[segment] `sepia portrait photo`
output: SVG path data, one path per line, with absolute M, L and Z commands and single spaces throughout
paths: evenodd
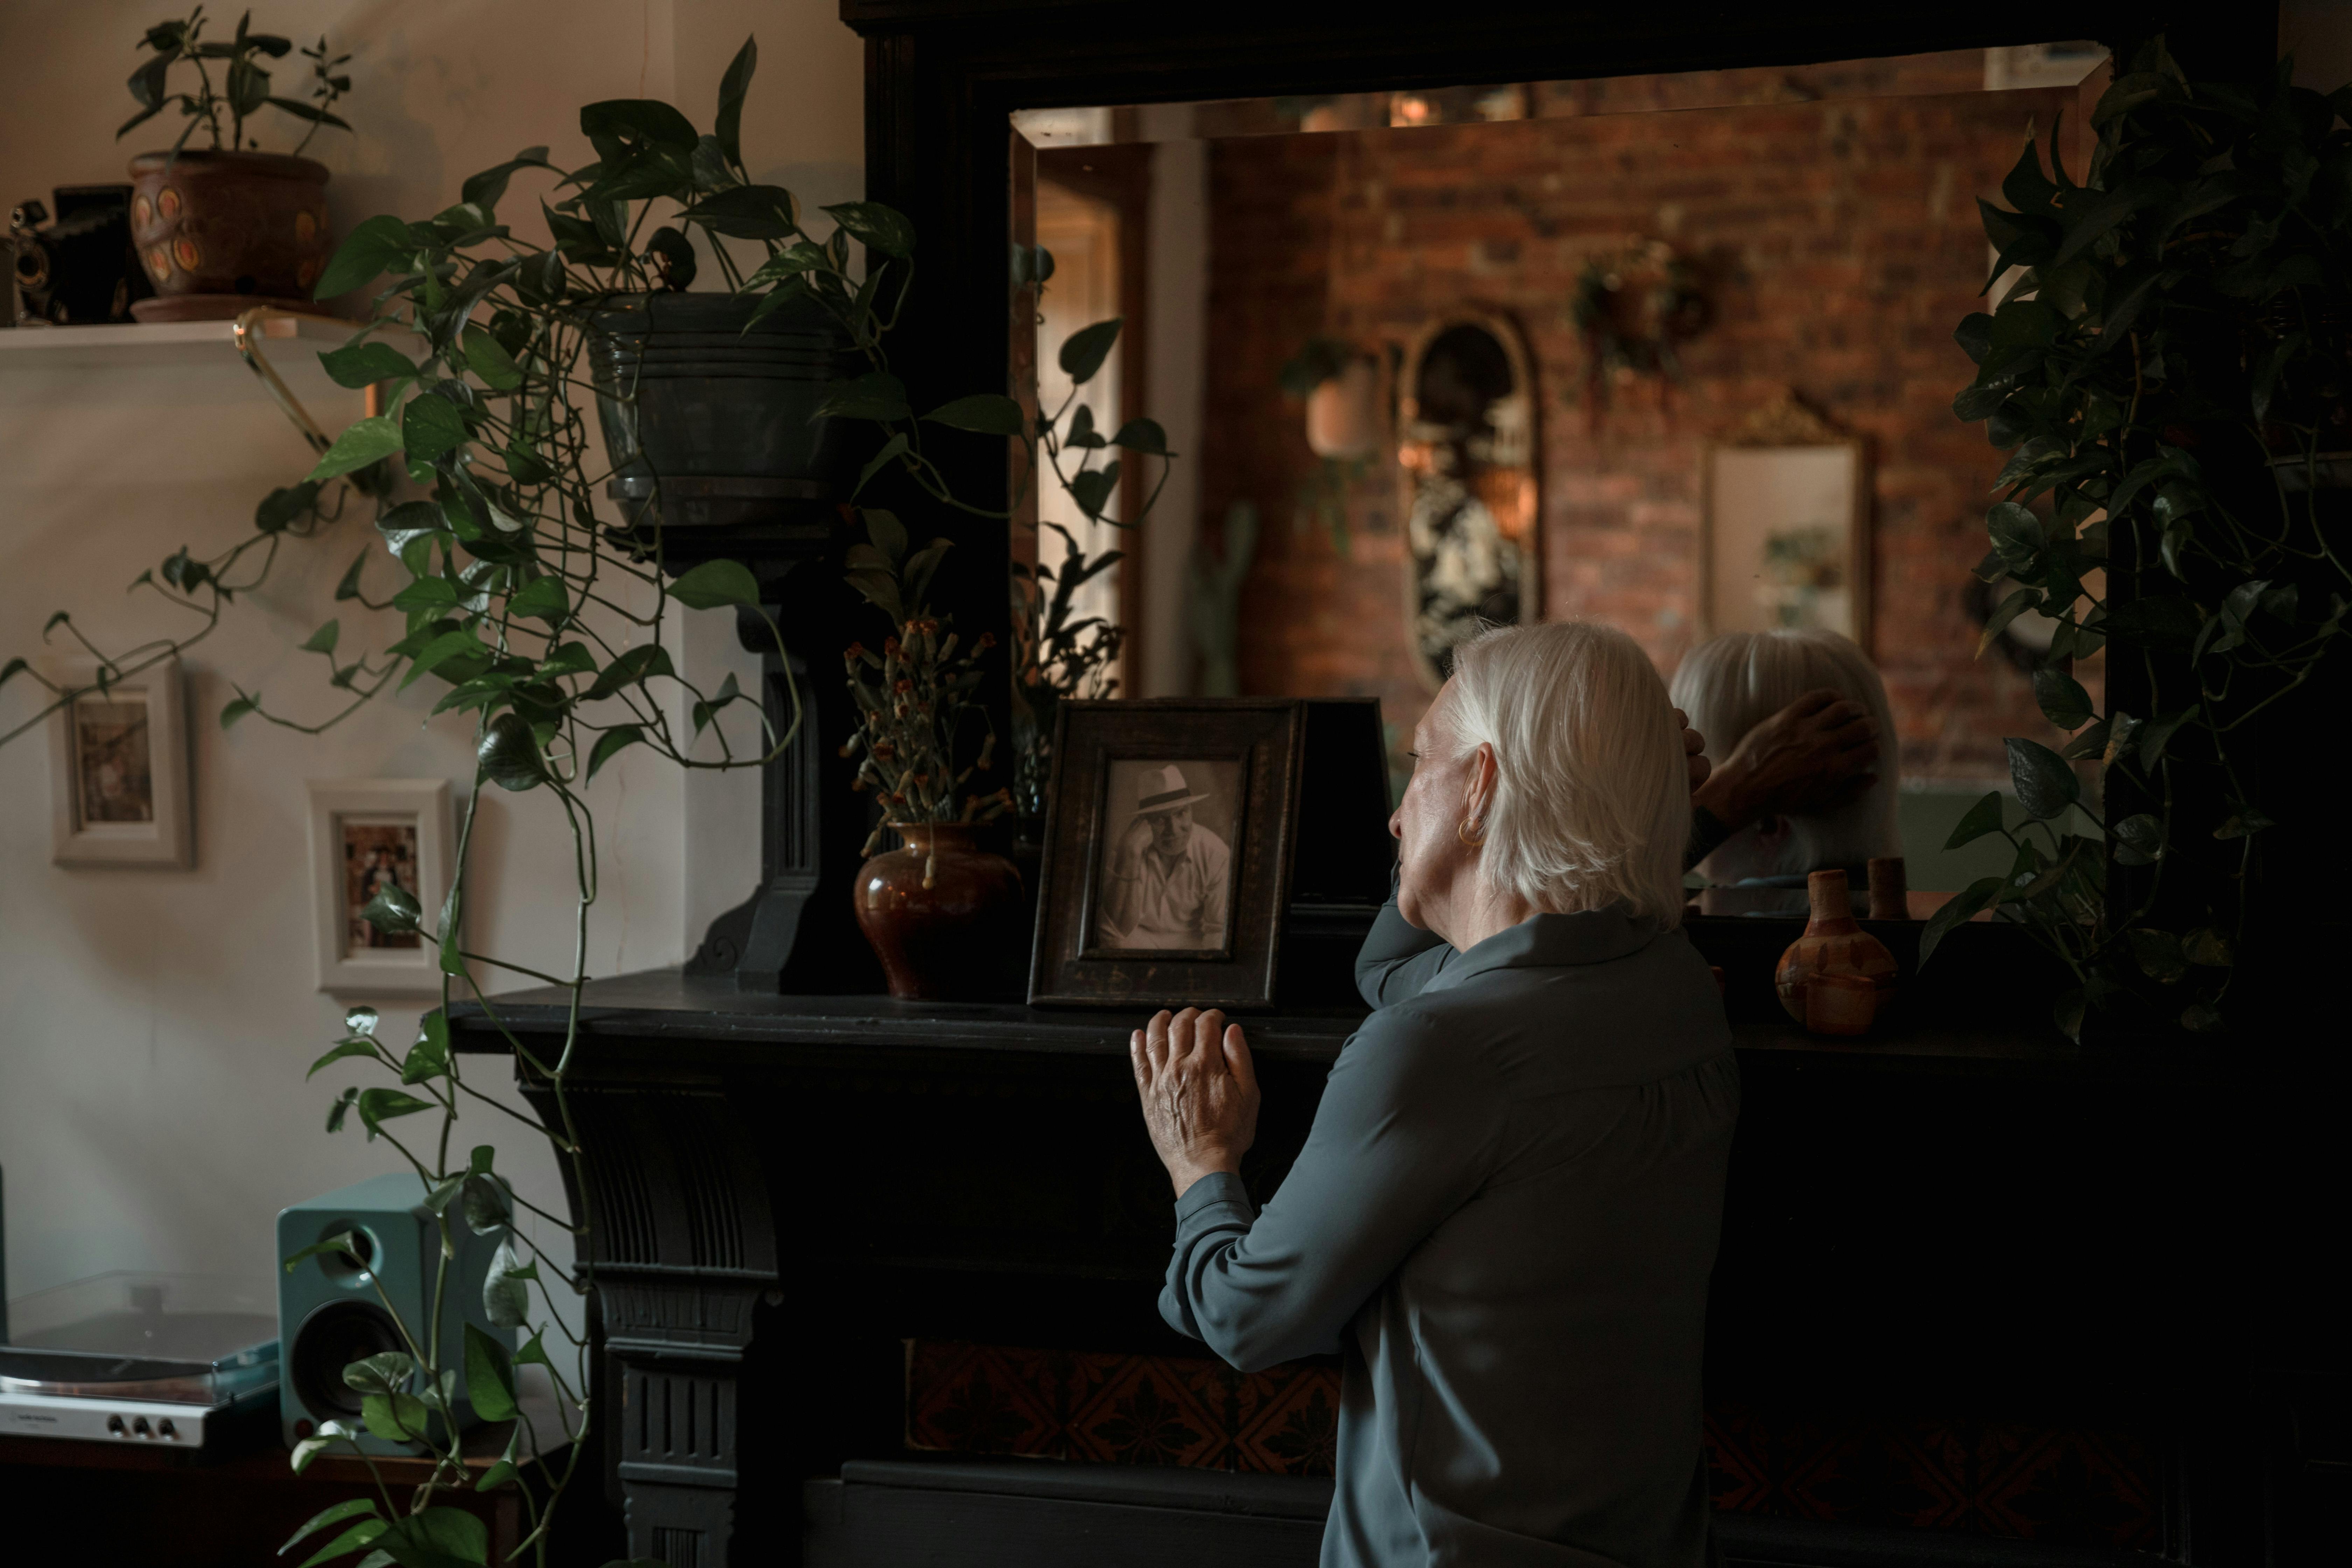
M 1238 759 L 1171 761 L 1111 760 L 1105 768 L 1105 835 L 1094 897 L 1093 947 L 1116 951 L 1224 952 L 1229 946 L 1235 865 L 1234 838 L 1244 763 Z
M 1100 1005 L 1108 1003 L 1247 1008 L 1272 1006 L 1281 926 L 1288 893 L 1304 721 L 1303 704 L 1281 698 L 1066 700 L 1059 708 L 1029 997 L 1034 1005 Z
M 71 707 L 71 753 L 79 825 L 153 822 L 155 816 L 148 704 L 144 691 L 119 690 L 77 698 Z
M 339 816 L 338 825 L 342 846 L 346 952 L 372 949 L 415 949 L 422 939 L 415 931 L 388 933 L 363 920 L 361 910 L 388 885 L 396 885 L 415 897 L 418 892 L 418 829 L 414 816 Z
M 40 668 L 58 699 L 47 718 L 51 754 L 52 859 L 58 866 L 187 868 L 194 864 L 184 685 L 178 660 L 166 658 L 138 668 L 100 667 L 95 660 L 43 660 Z

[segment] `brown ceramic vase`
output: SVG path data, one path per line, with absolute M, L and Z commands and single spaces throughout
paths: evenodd
M 163 153 L 142 153 L 131 161 L 131 237 L 157 297 L 133 305 L 133 314 L 144 321 L 224 319 L 260 304 L 311 310 L 310 292 L 331 253 L 325 199 L 329 171 L 316 161 L 270 153 L 183 151 L 174 161 Z
M 972 827 L 961 824 L 891 825 L 907 846 L 875 857 L 861 867 L 852 890 L 857 924 L 883 965 L 892 997 L 914 1001 L 977 999 L 1007 994 L 1019 986 L 1017 942 L 1013 939 L 1022 910 L 1021 879 L 1011 861 L 974 847 Z
M 1894 995 L 1897 965 L 1890 952 L 1876 938 L 1862 931 L 1851 912 L 1847 878 L 1843 870 L 1813 871 L 1807 879 L 1811 916 L 1804 932 L 1781 956 L 1775 977 L 1779 996 L 1787 1013 L 1811 1033 L 1832 1036 L 1863 1036 Z

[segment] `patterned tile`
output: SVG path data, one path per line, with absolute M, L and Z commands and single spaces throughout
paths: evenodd
M 1334 1474 L 1339 1405 L 1339 1379 L 1335 1370 L 1322 1367 L 1302 1368 L 1280 1392 L 1265 1400 L 1238 1442 L 1239 1469 L 1300 1476 L 1328 1477 Z
M 1056 1417 L 1050 1382 L 1040 1378 L 1039 1352 L 915 1341 L 909 1357 L 907 1439 L 910 1447 L 980 1454 L 1057 1455 L 1062 1447 L 1062 1424 Z
M 1214 1468 L 1230 1441 L 1196 1399 L 1181 1363 L 1155 1356 L 1128 1359 L 1072 1415 L 1068 1428 L 1071 1457 L 1097 1462 Z

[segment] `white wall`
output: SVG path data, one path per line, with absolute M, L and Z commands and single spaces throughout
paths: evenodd
M 6 1173 L 6 1281 L 16 1296 L 105 1269 L 227 1270 L 267 1279 L 273 1213 L 283 1205 L 397 1165 L 390 1150 L 321 1131 L 323 1111 L 348 1063 L 305 1085 L 305 1067 L 339 1032 L 341 1004 L 314 990 L 302 781 L 334 776 L 444 777 L 462 790 L 471 772 L 463 721 L 426 721 L 423 688 L 312 739 L 247 721 L 224 734 L 214 719 L 233 680 L 294 710 L 326 710 L 313 659 L 291 647 L 332 613 L 331 587 L 371 531 L 355 516 L 316 545 L 293 545 L 277 577 L 188 658 L 198 866 L 191 872 L 64 870 L 49 865 L 47 741 L 37 733 L 0 750 L 0 1158 Z M 310 149 L 335 172 L 330 207 L 339 229 L 382 210 L 416 216 L 454 201 L 466 174 L 542 142 L 559 163 L 588 161 L 576 106 L 606 96 L 667 97 L 707 127 L 721 71 L 746 34 L 757 30 L 762 57 L 743 128 L 754 176 L 788 184 L 812 206 L 856 195 L 862 170 L 862 50 L 828 0 L 263 0 L 255 26 L 331 39 L 352 54 L 352 136 L 322 132 Z M 40 369 L 0 364 L 0 657 L 34 651 L 49 612 L 67 607 L 100 640 L 143 633 L 153 613 L 121 591 L 131 576 L 184 542 L 205 554 L 246 534 L 256 500 L 309 467 L 308 449 L 225 347 L 216 363 Z M 592 969 L 601 974 L 677 963 L 713 913 L 748 893 L 756 856 L 755 778 L 708 784 L 635 755 L 601 777 L 592 794 L 605 820 L 604 896 L 592 925 Z M 14 0 L 0 11 L 0 197 L 13 203 L 58 184 L 116 180 L 160 120 L 117 146 L 137 37 L 163 12 L 150 0 Z M 485 815 L 474 932 L 485 950 L 548 968 L 569 958 L 569 840 L 551 802 L 535 795 L 495 798 Z M 513 1123 L 485 1110 L 462 1135 L 498 1143 L 532 1200 L 561 1210 L 551 1158 Z M 727 615 L 693 616 L 682 645 L 698 679 L 740 664 Z M 298 385 L 331 428 L 359 410 L 311 368 Z M 404 1044 L 417 1009 L 386 1005 L 384 1034 Z M 33 694 L 0 692 L 0 729 Z M 512 217 L 529 227 L 535 205 L 509 199 Z M 476 1074 L 505 1079 L 503 1061 L 481 1060 Z M 343 614 L 346 648 L 365 617 Z

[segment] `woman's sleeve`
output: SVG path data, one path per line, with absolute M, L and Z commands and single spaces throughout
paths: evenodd
M 1255 1211 L 1238 1176 L 1221 1172 L 1197 1180 L 1177 1202 L 1177 1239 L 1160 1307 L 1165 1320 L 1244 1372 L 1335 1349 L 1342 1328 L 1411 1251 L 1479 1189 L 1496 1156 L 1503 1108 L 1486 1075 L 1465 1058 L 1463 1041 L 1443 1041 L 1433 1025 L 1409 1012 L 1377 1016 L 1345 1047 L 1332 1071 L 1304 1150 L 1263 1213 Z
M 1402 916 L 1396 896 L 1396 872 L 1392 872 L 1391 897 L 1381 910 L 1357 958 L 1354 972 L 1359 991 L 1367 1004 L 1376 1008 L 1392 1005 L 1416 996 L 1456 954 L 1454 950 L 1435 934 L 1412 926 Z

